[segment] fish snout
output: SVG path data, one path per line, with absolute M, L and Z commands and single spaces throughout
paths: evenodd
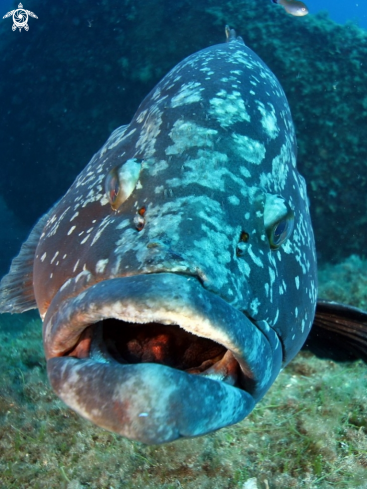
M 182 437 L 198 436 L 237 422 L 249 414 L 274 381 L 281 368 L 282 352 L 276 333 L 264 323 L 257 325 L 241 312 L 216 295 L 205 289 L 196 277 L 167 273 L 158 273 L 107 280 L 94 285 L 77 296 L 59 304 L 56 296 L 46 315 L 44 325 L 44 341 L 49 379 L 54 390 L 64 402 L 80 414 L 102 427 L 130 438 L 147 443 L 163 443 Z

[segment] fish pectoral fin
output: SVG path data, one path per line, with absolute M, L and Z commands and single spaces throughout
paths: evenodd
M 367 363 L 367 312 L 351 306 L 334 302 L 319 300 L 317 303 L 316 314 L 310 334 L 303 348 L 309 350 L 316 355 L 323 358 L 328 358 L 338 361 L 348 361 L 360 359 Z
M 53 209 L 53 208 L 39 220 L 32 230 L 28 238 L 23 244 L 19 253 L 12 261 L 9 273 L 3 277 L 0 283 L 0 313 L 21 313 L 31 309 L 37 308 L 33 286 L 33 268 L 36 249 L 42 232 Z

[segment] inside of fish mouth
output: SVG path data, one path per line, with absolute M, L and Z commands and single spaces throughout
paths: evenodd
M 231 352 L 222 345 L 209 339 L 197 336 L 183 329 L 177 325 L 169 325 L 152 322 L 140 324 L 127 322 L 122 320 L 110 318 L 99 322 L 86 328 L 81 336 L 77 345 L 68 355 L 79 358 L 103 359 L 113 360 L 121 364 L 155 363 L 160 364 L 192 374 L 200 375 L 224 382 L 236 387 L 243 388 L 245 383 L 244 375 L 237 361 Z

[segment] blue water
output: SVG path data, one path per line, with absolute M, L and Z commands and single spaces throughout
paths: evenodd
M 334 21 L 342 24 L 349 20 L 353 21 L 363 28 L 367 29 L 367 0 L 306 0 L 305 2 L 308 7 L 311 14 L 321 11 L 328 11 L 329 15 Z

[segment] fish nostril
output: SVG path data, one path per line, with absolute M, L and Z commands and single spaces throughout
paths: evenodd
M 145 224 L 145 219 L 139 214 L 135 216 L 133 222 L 136 229 L 139 232 L 144 228 Z
M 241 231 L 240 238 L 240 242 L 248 242 L 249 238 L 249 234 L 245 231 Z
M 133 221 L 135 226 L 136 230 L 140 232 L 144 227 L 145 225 L 145 221 L 144 216 L 146 211 L 146 207 L 144 206 L 137 211 L 137 215 L 135 216 Z
M 238 256 L 242 256 L 244 253 L 247 246 L 246 247 L 248 240 L 249 242 L 249 233 L 245 232 L 247 231 L 242 230 L 240 234 L 239 241 L 236 248 L 236 255 Z

